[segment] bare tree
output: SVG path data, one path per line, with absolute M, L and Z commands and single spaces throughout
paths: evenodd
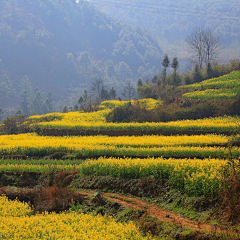
M 211 31 L 210 29 L 205 29 L 204 34 L 205 52 L 205 58 L 204 60 L 206 65 L 210 62 L 215 59 L 216 54 L 217 55 L 221 48 L 221 40 L 219 36 Z
M 124 89 L 121 95 L 130 102 L 132 98 L 136 95 L 136 92 L 134 87 L 132 83 L 130 82 L 132 81 L 127 81 L 125 87 L 124 85 Z
M 96 96 L 96 100 L 100 102 L 99 103 L 101 102 L 101 90 L 103 86 L 104 80 L 101 78 L 95 78 L 95 80 L 96 81 L 92 82 L 92 89 L 91 87 L 92 93 Z
M 209 29 L 205 29 L 204 27 L 199 27 L 189 36 L 187 37 L 186 41 L 191 51 L 195 53 L 195 54 L 199 66 L 201 70 L 203 66 L 203 64 L 207 65 L 207 63 L 215 59 L 216 56 L 220 50 L 221 46 L 221 41 L 219 37 Z

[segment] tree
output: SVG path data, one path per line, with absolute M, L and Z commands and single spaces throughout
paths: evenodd
M 78 60 L 79 64 L 80 64 L 84 74 L 86 74 L 88 69 L 91 64 L 90 53 L 86 51 L 84 51 L 80 53 L 77 60 Z
M 178 86 L 181 84 L 181 77 L 177 74 L 177 70 L 179 67 L 179 63 L 177 57 L 175 56 L 172 61 L 171 66 L 173 69 L 174 70 L 172 76 L 172 83 L 173 85 Z
M 167 74 L 166 69 L 169 65 L 170 62 L 167 54 L 165 54 L 163 59 L 162 63 L 161 63 L 164 68 L 162 72 L 162 76 L 163 84 L 167 83 L 166 82 L 166 76 Z
M 32 97 L 32 85 L 30 81 L 28 76 L 26 75 L 24 75 L 21 80 L 19 87 L 20 87 L 21 93 L 23 93 L 25 91 L 28 93 L 29 97 Z
M 69 112 L 68 111 L 67 105 L 66 107 L 65 105 L 62 112 L 65 113 Z
M 172 61 L 171 66 L 174 70 L 175 73 L 176 71 L 179 67 L 179 63 L 177 57 L 175 56 Z
M 101 93 L 101 98 L 104 102 L 104 100 L 108 100 L 109 98 L 109 93 L 107 89 L 106 90 L 104 86 L 102 86 Z
M 116 68 L 117 72 L 117 74 L 118 80 L 123 82 L 124 81 L 129 80 L 131 77 L 132 79 L 133 73 L 130 67 L 126 62 L 122 61 L 118 64 L 117 70 Z
M 117 92 L 116 94 L 116 90 L 113 86 L 109 91 L 109 98 L 114 100 L 116 98 Z
M 137 83 L 137 87 L 138 86 L 142 87 L 143 85 L 142 79 L 140 78 Z
M 209 29 L 206 29 L 202 27 L 198 27 L 190 36 L 187 37 L 186 42 L 191 51 L 194 52 L 197 59 L 198 64 L 201 70 L 203 68 L 203 64 L 207 65 L 208 62 L 214 60 L 215 56 L 217 55 L 219 51 L 221 46 L 221 42 L 219 36 L 218 36 Z
M 87 105 L 87 102 L 89 98 L 88 94 L 86 89 L 85 88 L 83 96 L 80 96 L 79 100 L 78 98 L 78 103 L 80 106 L 80 110 L 85 110 Z
M 136 90 L 138 94 L 139 98 L 156 98 L 156 94 L 154 93 L 157 93 L 153 90 L 155 90 L 155 86 L 154 88 L 153 86 L 150 82 L 150 84 L 145 84 L 142 86 L 138 86 L 136 89 Z
M 37 87 L 35 91 L 36 93 L 34 97 L 32 102 L 32 106 L 31 107 L 34 114 L 40 115 L 44 113 L 43 104 L 42 94 L 41 93 L 39 89 Z
M 207 78 L 209 79 L 213 77 L 214 73 L 210 62 L 208 62 L 207 67 Z
M 31 113 L 30 102 L 29 98 L 28 93 L 25 89 L 21 95 L 21 110 L 23 115 L 26 116 L 30 116 Z
M 127 81 L 126 86 L 125 84 L 124 89 L 122 93 L 122 96 L 129 101 L 130 104 L 131 99 L 135 96 L 136 92 L 134 87 L 132 83 L 130 82 L 132 81 Z
M 54 110 L 53 100 L 51 92 L 49 92 L 46 99 L 44 103 L 44 112 L 47 113 L 53 112 Z
M 96 81 L 92 82 L 92 87 L 91 89 L 92 91 L 95 95 L 96 97 L 97 95 L 97 99 L 100 103 L 101 101 L 101 91 L 103 86 L 104 80 L 101 78 L 95 78 L 95 80 Z
M 205 29 L 204 34 L 205 52 L 205 56 L 204 61 L 206 66 L 207 64 L 207 63 L 213 60 L 214 60 L 215 56 L 217 55 L 221 48 L 221 41 L 219 36 L 211 31 L 210 29 Z
M 196 84 L 196 82 L 201 82 L 202 80 L 202 76 L 200 72 L 198 64 L 196 64 L 194 69 L 193 76 L 193 80 Z
M 109 78 L 112 78 L 114 76 L 115 72 L 114 65 L 112 60 L 107 60 L 105 63 L 105 69 L 107 74 Z
M 13 83 L 11 79 L 9 77 L 7 73 L 0 76 L 0 82 L 1 100 L 1 106 L 5 108 L 7 108 L 16 102 L 16 91 L 13 85 Z
M 3 112 L 1 108 L 0 109 L 0 121 L 3 117 Z

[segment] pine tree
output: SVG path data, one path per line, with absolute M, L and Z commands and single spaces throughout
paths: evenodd
M 162 72 L 162 79 L 164 85 L 166 82 L 167 70 L 166 69 L 169 65 L 170 62 L 167 54 L 165 54 L 163 59 L 162 63 L 161 63 L 164 68 Z
M 179 63 L 177 57 L 175 56 L 172 61 L 171 66 L 173 69 L 174 70 L 172 76 L 172 84 L 176 86 L 179 86 L 181 83 L 181 79 L 180 75 L 177 74 L 177 70 L 179 67 Z

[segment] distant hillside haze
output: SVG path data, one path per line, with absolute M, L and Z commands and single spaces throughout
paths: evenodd
M 90 88 L 91 81 L 99 77 L 103 78 L 109 87 L 121 88 L 126 81 L 130 79 L 136 82 L 139 77 L 157 75 L 161 70 L 162 51 L 157 40 L 151 36 L 148 32 L 137 27 L 133 27 L 107 16 L 87 1 L 66 0 L 62 1 L 58 0 L 0 0 L 0 78 L 1 90 L 0 107 L 6 107 L 6 99 L 19 99 L 21 92 L 20 84 L 23 77 L 28 77 L 33 90 L 37 87 L 42 91 L 52 93 L 54 100 L 65 99 L 77 89 L 81 92 L 86 88 Z
M 220 36 L 223 42 L 223 46 L 226 48 L 233 48 L 240 45 L 240 4 L 239 0 L 231 0 L 227 1 L 223 0 L 204 0 L 200 1 L 178 0 L 131 0 L 127 1 L 119 0 L 88 0 L 98 8 L 106 13 L 119 19 L 124 19 L 127 23 L 146 28 L 150 30 L 152 34 L 158 38 L 162 43 L 164 38 L 168 44 L 175 45 L 183 45 L 186 38 L 192 31 L 198 27 L 202 27 L 209 28 Z

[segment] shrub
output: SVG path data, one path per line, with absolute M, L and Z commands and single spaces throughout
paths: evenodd
M 19 112 L 18 112 L 14 115 L 16 116 L 8 116 L 5 120 L 4 118 L 3 123 L 1 127 L 0 132 L 4 134 L 13 134 L 24 133 L 29 131 L 29 127 L 27 123 L 26 122 L 26 117 L 21 114 L 23 113 Z

